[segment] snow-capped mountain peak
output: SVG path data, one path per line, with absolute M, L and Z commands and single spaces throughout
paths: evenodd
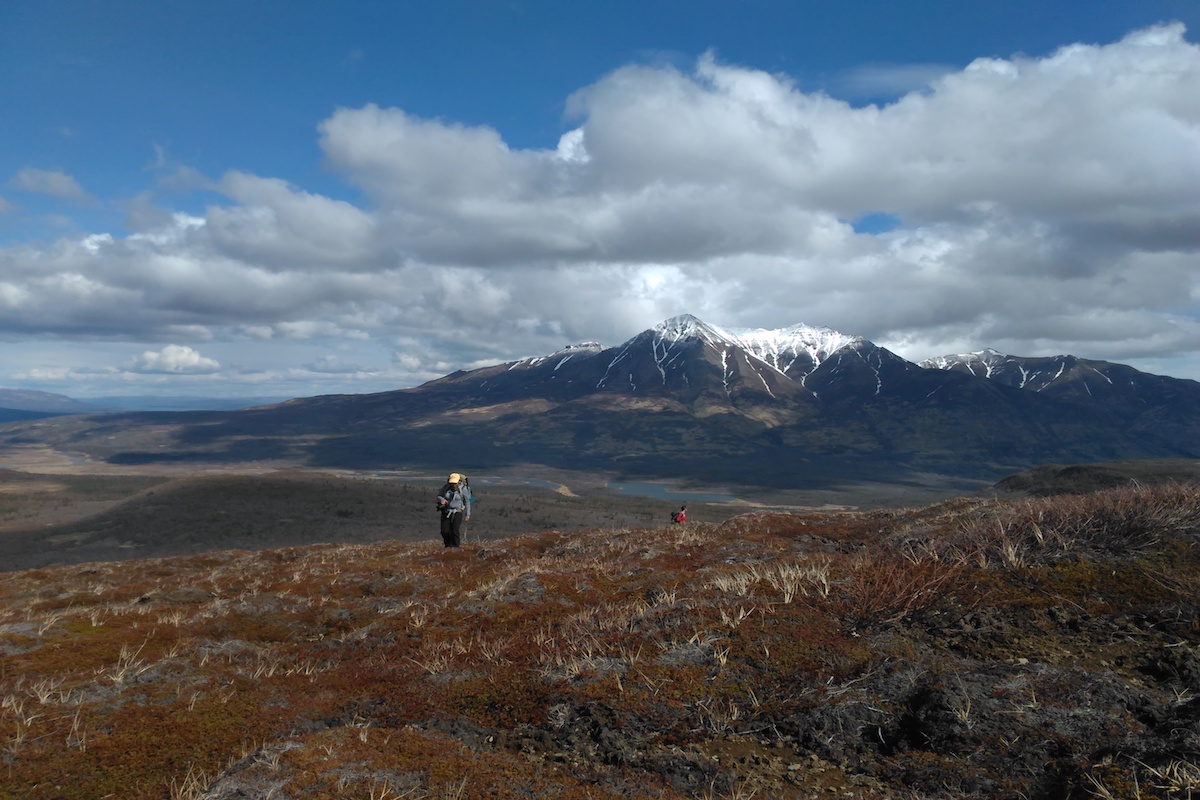
M 737 343 L 735 339 L 729 336 L 724 330 L 704 322 L 691 314 L 683 314 L 668 319 L 655 326 L 652 330 L 656 340 L 669 344 L 673 344 L 681 340 L 697 339 L 715 347 Z
M 800 324 L 778 329 L 721 327 L 707 323 L 690 314 L 683 314 L 664 321 L 653 329 L 657 339 L 671 344 L 684 339 L 699 340 L 719 350 L 732 346 L 737 347 L 782 372 L 786 372 L 803 354 L 814 368 L 835 352 L 846 346 L 866 342 L 862 338 L 844 334 L 826 327 L 816 327 Z

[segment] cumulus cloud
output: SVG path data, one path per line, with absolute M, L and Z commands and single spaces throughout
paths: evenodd
M 171 344 L 158 351 L 146 351 L 136 358 L 130 366 L 131 372 L 154 374 L 209 374 L 217 372 L 221 366 L 216 360 L 205 357 L 190 347 Z
M 375 245 L 375 222 L 368 213 L 344 201 L 333 200 L 296 189 L 281 181 L 234 172 L 225 176 L 218 185 L 223 193 L 239 204 L 229 208 L 211 208 L 206 216 L 207 233 L 216 249 L 243 262 L 280 269 L 332 268 L 346 270 L 377 270 L 383 255 Z
M 689 69 L 657 65 L 620 68 L 566 99 L 571 129 L 542 149 L 513 149 L 495 128 L 419 118 L 399 108 L 340 108 L 318 126 L 326 165 L 363 194 L 356 202 L 328 197 L 272 177 L 232 171 L 213 181 L 181 168 L 177 186 L 217 191 L 225 198 L 200 214 L 173 213 L 142 196 L 126 205 L 137 233 L 0 249 L 0 333 L 181 341 L 176 331 L 195 330 L 225 340 L 389 346 L 395 371 L 417 379 L 458 367 L 543 353 L 572 340 L 618 341 L 683 310 L 724 325 L 781 326 L 803 321 L 869 337 L 913 359 L 989 345 L 1027 356 L 1065 352 L 1096 358 L 1193 359 L 1192 377 L 1200 376 L 1200 50 L 1187 40 L 1182 25 L 1161 25 L 1106 45 L 1070 45 L 1044 57 L 984 58 L 954 72 L 928 66 L 860 71 L 859 81 L 921 87 L 888 104 L 862 106 L 802 89 L 785 77 L 703 56 Z M 142 366 L 176 363 L 214 370 L 217 364 L 183 348 L 146 354 Z M 67 175 L 26 170 L 29 185 L 77 187 Z M 306 372 L 334 374 L 340 362 L 305 358 Z M 864 218 L 894 222 L 875 231 L 854 228 Z M 370 361 L 351 349 L 347 361 Z
M 42 194 L 64 199 L 79 200 L 89 199 L 89 196 L 78 183 L 75 178 L 59 170 L 50 171 L 33 168 L 23 168 L 10 180 L 9 185 L 23 191 Z

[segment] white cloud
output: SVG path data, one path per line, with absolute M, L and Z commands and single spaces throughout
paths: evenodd
M 153 161 L 148 165 L 147 169 L 161 170 L 167 166 L 167 152 L 166 147 L 157 143 L 152 144 L 155 155 Z
M 43 194 L 63 199 L 82 200 L 88 199 L 89 196 L 78 183 L 75 178 L 59 170 L 50 171 L 27 167 L 22 169 L 10 180 L 9 185 L 14 188 L 29 192 Z
M 172 172 L 161 175 L 158 179 L 158 184 L 164 188 L 177 192 L 200 191 L 212 191 L 217 188 L 217 184 L 198 170 L 185 166 L 178 166 Z M 165 163 L 162 167 L 166 167 Z
M 860 72 L 860 79 L 913 81 L 925 87 L 888 105 L 862 107 L 801 89 L 787 78 L 702 57 L 690 72 L 668 65 L 621 68 L 569 98 L 572 129 L 546 149 L 515 149 L 494 129 L 423 119 L 396 108 L 340 108 L 318 126 L 327 165 L 364 194 L 356 202 L 328 197 L 278 179 L 231 171 L 216 181 L 182 168 L 163 181 L 182 189 L 216 190 L 224 199 L 201 214 L 171 212 L 146 195 L 125 204 L 135 232 L 0 248 L 0 334 L 137 341 L 260 342 L 276 348 L 346 344 L 345 364 L 373 363 L 368 346 L 392 348 L 396 381 L 430 378 L 440 370 L 546 352 L 574 339 L 615 342 L 683 310 L 725 325 L 780 326 L 804 321 L 867 336 L 916 358 L 989 345 L 1024 355 L 1070 352 L 1096 358 L 1195 359 L 1200 348 L 1200 53 L 1179 24 L 1142 30 L 1108 46 L 1072 45 L 1042 58 L 984 59 L 938 77 L 930 67 Z M 318 360 L 310 351 L 297 372 L 264 362 L 253 366 L 283 375 L 336 375 L 342 361 Z M 892 215 L 900 227 L 877 235 L 856 233 L 850 223 L 868 214 Z M 170 361 L 165 349 L 142 366 Z
M 9 213 L 15 210 L 15 208 L 12 204 L 8 202 L 2 197 L 0 197 L 0 213 Z
M 217 372 L 221 366 L 216 360 L 205 357 L 190 347 L 172 344 L 166 346 L 160 351 L 146 351 L 135 359 L 130 367 L 130 371 L 138 373 L 195 374 L 208 374 Z
M 69 368 L 61 367 L 56 367 L 52 368 L 33 368 L 27 371 L 18 371 L 11 374 L 11 378 L 21 381 L 28 381 L 44 383 L 61 381 L 69 377 L 74 373 Z
M 243 326 L 238 326 L 233 332 L 234 336 L 256 340 L 267 341 L 273 338 L 274 332 L 272 327 L 264 325 L 247 325 Z
M 407 372 L 416 372 L 420 370 L 423 365 L 421 360 L 413 354 L 397 352 L 393 354 L 393 364 Z
M 304 365 L 304 369 L 313 372 L 331 374 L 351 374 L 371 371 L 356 364 L 345 363 L 336 355 L 325 355 L 312 362 Z

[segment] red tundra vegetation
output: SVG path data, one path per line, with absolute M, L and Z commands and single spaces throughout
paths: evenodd
M 748 514 L 727 521 L 567 534 L 548 530 L 448 551 L 437 544 L 330 545 L 52 568 L 0 575 L 0 796 L 8 798 L 559 798 L 949 798 L 1190 797 L 1200 784 L 1200 487 L 1165 486 L 1023 501 L 960 499 L 923 508 L 856 513 Z

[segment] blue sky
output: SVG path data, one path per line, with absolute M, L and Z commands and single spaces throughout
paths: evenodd
M 1200 6 L 1194 2 L 396 2 L 10 2 L 0 10 L 0 383 L 85 397 L 109 394 L 307 395 L 407 387 L 455 369 L 549 352 L 575 340 L 619 341 L 685 310 L 721 326 L 779 327 L 802 322 L 862 335 L 913 359 L 991 347 L 1019 355 L 1077 354 L 1200 379 L 1200 54 Z

